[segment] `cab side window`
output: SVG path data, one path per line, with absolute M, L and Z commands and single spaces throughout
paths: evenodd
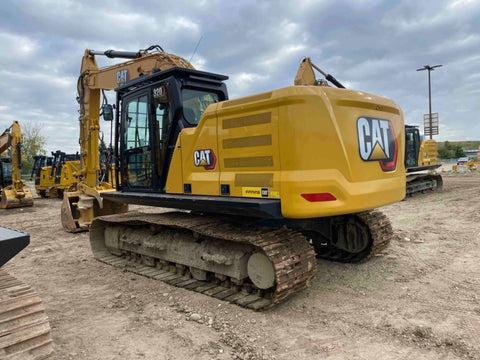
M 212 92 L 193 89 L 187 88 L 182 88 L 183 110 L 183 117 L 189 124 L 193 125 L 197 125 L 201 118 L 206 108 L 211 104 L 219 101 L 218 95 Z
M 126 123 L 125 124 L 125 139 L 126 149 L 129 149 L 141 147 L 149 145 L 149 131 L 147 117 L 148 116 L 147 109 L 147 97 L 143 96 L 128 103 Z

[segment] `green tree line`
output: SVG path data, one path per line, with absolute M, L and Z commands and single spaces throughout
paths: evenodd
M 437 152 L 438 152 L 438 157 L 443 159 L 447 159 L 465 157 L 466 155 L 461 145 L 454 145 L 449 142 L 450 141 L 446 141 L 441 145 L 439 144 Z

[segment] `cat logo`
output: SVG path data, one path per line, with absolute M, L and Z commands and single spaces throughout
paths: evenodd
M 204 150 L 198 150 L 194 151 L 194 163 L 196 167 L 198 167 L 202 166 L 207 170 L 212 170 L 215 168 L 216 164 L 216 157 L 214 153 L 211 149 L 208 149 Z
M 382 171 L 392 171 L 396 169 L 398 149 L 398 145 L 391 121 L 389 120 L 366 117 L 361 117 L 357 119 L 357 132 L 360 158 L 364 161 L 379 161 Z
M 117 85 L 119 85 L 119 86 L 124 84 L 129 80 L 129 76 L 128 69 L 123 69 L 125 70 L 121 70 L 117 71 L 116 75 Z

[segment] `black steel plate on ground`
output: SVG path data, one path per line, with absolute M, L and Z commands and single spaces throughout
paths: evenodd
M 22 232 L 0 226 L 0 267 L 2 266 L 12 258 L 16 255 L 28 245 L 30 241 L 30 234 Z

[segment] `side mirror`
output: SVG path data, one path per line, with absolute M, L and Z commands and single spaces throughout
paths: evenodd
M 113 106 L 109 104 L 104 104 L 102 107 L 102 111 L 103 117 L 105 121 L 112 121 L 113 119 Z

